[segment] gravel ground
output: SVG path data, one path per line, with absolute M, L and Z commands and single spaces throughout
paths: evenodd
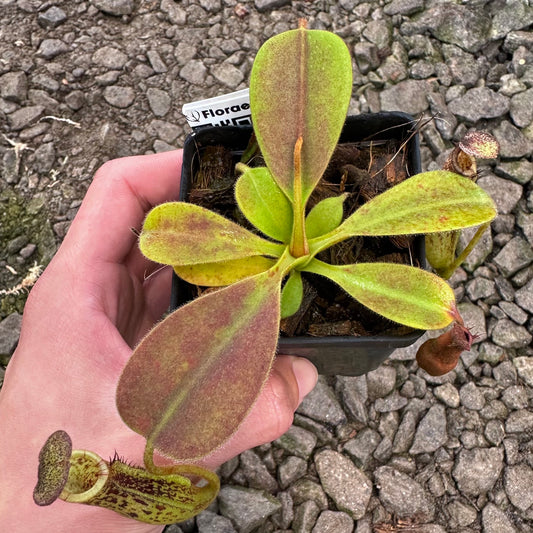
M 195 520 L 166 528 L 168 533 L 331 532 L 381 533 L 399 531 L 424 533 L 465 532 L 505 533 L 533 531 L 533 351 L 530 346 L 533 332 L 533 162 L 533 9 L 527 0 L 474 0 L 457 3 L 444 0 L 339 1 L 233 0 L 0 0 L 0 291 L 0 358 L 6 363 L 17 342 L 25 294 L 5 294 L 36 272 L 35 265 L 46 265 L 67 230 L 95 170 L 109 158 L 162 151 L 181 146 L 189 128 L 180 112 L 182 103 L 246 87 L 252 60 L 261 43 L 272 35 L 296 26 L 298 17 L 308 18 L 310 28 L 329 29 L 343 37 L 354 54 L 355 80 L 351 113 L 399 109 L 417 116 L 433 117 L 422 130 L 424 168 L 437 169 L 454 143 L 473 127 L 491 131 L 501 143 L 501 158 L 484 167 L 478 183 L 493 195 L 501 214 L 453 281 L 464 317 L 478 337 L 472 351 L 464 354 L 456 370 L 441 378 L 431 378 L 417 367 L 413 349 L 398 351 L 381 367 L 365 377 L 324 377 L 302 405 L 289 432 L 275 442 L 245 453 L 220 468 L 224 483 L 218 502 Z

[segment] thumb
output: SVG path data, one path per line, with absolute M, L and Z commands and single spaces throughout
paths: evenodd
M 304 398 L 315 386 L 318 378 L 317 370 L 312 363 L 303 358 L 292 356 L 277 356 L 270 376 L 254 406 L 233 437 L 219 449 L 205 459 L 205 464 L 209 467 L 213 468 L 244 451 L 276 439 L 288 430 L 293 421 L 294 412 Z

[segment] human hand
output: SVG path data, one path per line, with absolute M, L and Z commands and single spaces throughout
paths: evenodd
M 146 213 L 154 205 L 177 198 L 181 163 L 181 151 L 145 156 L 130 157 L 108 162 L 97 173 L 60 249 L 31 292 L 25 308 L 20 342 L 7 369 L 0 397 L 0 526 L 6 531 L 70 532 L 79 530 L 102 533 L 117 531 L 146 532 L 162 531 L 162 527 L 142 524 L 101 508 L 57 502 L 48 507 L 37 507 L 31 496 L 36 481 L 39 450 L 51 433 L 62 428 L 70 434 L 75 448 L 91 450 L 103 457 L 113 456 L 116 451 L 134 464 L 142 464 L 145 440 L 122 422 L 115 405 L 115 391 L 121 371 L 132 353 L 132 348 L 158 320 L 169 305 L 171 269 L 150 262 L 140 254 L 132 228 L 139 229 Z M 282 356 L 277 358 L 269 380 L 254 408 L 232 439 L 202 463 L 211 469 L 244 450 L 277 438 L 291 425 L 294 410 L 316 382 L 316 370 L 308 361 L 294 357 Z

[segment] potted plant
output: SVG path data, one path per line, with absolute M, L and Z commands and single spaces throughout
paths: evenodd
M 58 496 L 68 501 L 105 506 L 125 515 L 151 523 L 170 523 L 190 517 L 206 507 L 216 495 L 219 481 L 215 474 L 192 464 L 217 448 L 233 435 L 257 398 L 269 374 L 277 350 L 280 318 L 296 312 L 302 300 L 302 273 L 307 272 L 330 279 L 377 314 L 418 329 L 437 329 L 459 320 L 453 292 L 444 280 L 422 269 L 400 264 L 378 262 L 345 264 L 330 264 L 317 257 L 326 249 L 357 236 L 413 235 L 449 231 L 485 223 L 496 215 L 492 200 L 470 180 L 446 170 L 415 175 L 373 198 L 344 219 L 345 194 L 319 201 L 311 210 L 305 209 L 329 162 L 341 134 L 352 90 L 351 57 L 343 41 L 329 32 L 308 30 L 303 23 L 299 28 L 273 37 L 259 50 L 251 73 L 250 92 L 254 130 L 266 167 L 238 164 L 240 175 L 234 190 L 242 216 L 260 232 L 254 232 L 220 215 L 192 203 L 176 202 L 156 206 L 147 216 L 140 237 L 140 248 L 149 259 L 171 265 L 180 276 L 199 285 L 218 286 L 169 314 L 137 345 L 117 385 L 117 407 L 126 425 L 146 438 L 144 468 L 132 467 L 117 457 L 107 462 L 87 451 L 73 451 L 69 436 L 61 429 L 50 437 L 40 453 L 39 480 L 33 497 L 40 506 L 52 503 Z M 179 463 L 173 466 L 158 466 L 154 457 L 156 452 Z

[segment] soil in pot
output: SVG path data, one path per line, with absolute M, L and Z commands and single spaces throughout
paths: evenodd
M 399 183 L 409 176 L 407 146 L 404 140 L 391 139 L 342 143 L 337 146 L 326 172 L 309 201 L 308 210 L 324 198 L 349 193 L 344 205 L 344 216 L 348 216 L 364 203 L 378 194 Z M 299 336 L 312 336 L 316 337 L 339 336 L 407 335 L 414 330 L 381 317 L 353 299 L 332 282 L 320 276 L 304 273 L 304 297 L 302 306 L 296 314 L 283 320 L 281 324 L 281 335 L 286 337 Z M 250 166 L 265 166 L 261 156 L 252 149 L 241 152 L 231 150 L 221 145 L 203 147 L 197 151 L 198 171 L 194 173 L 186 200 L 205 207 L 237 222 L 250 230 L 255 231 L 239 211 L 234 198 L 235 164 L 241 160 Z M 337 264 L 380 261 L 391 262 L 420 266 L 419 260 L 413 250 L 413 238 L 400 236 L 379 238 L 357 237 L 338 244 L 322 252 L 318 257 L 328 263 Z M 191 297 L 196 297 L 211 288 L 192 287 Z

